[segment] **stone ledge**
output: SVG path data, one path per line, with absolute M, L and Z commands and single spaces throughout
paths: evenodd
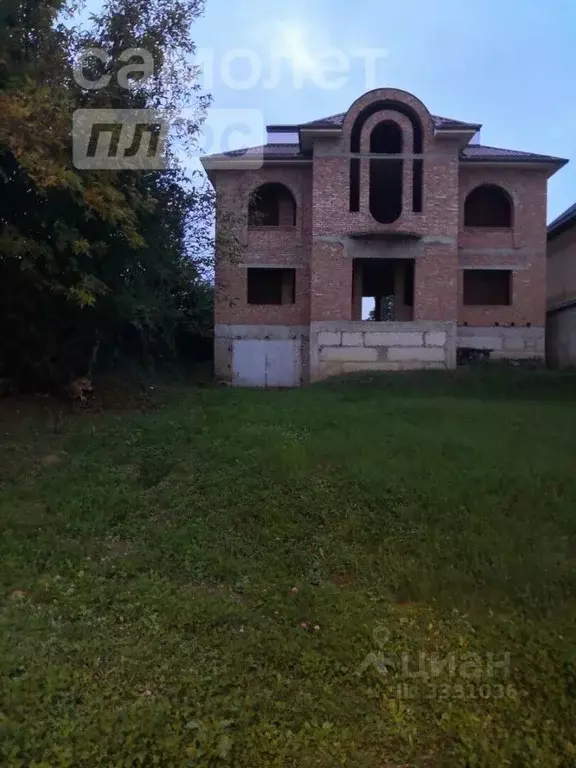
M 242 325 L 238 324 L 232 325 L 220 324 L 216 324 L 214 331 L 215 338 L 239 339 L 264 339 L 269 338 L 275 340 L 302 339 L 309 337 L 309 326 L 275 325 Z
M 435 331 L 443 331 L 448 334 L 455 333 L 457 327 L 454 321 L 430 321 L 420 320 L 400 322 L 387 322 L 351 320 L 325 320 L 321 321 L 312 321 L 310 325 L 311 334 L 324 331 L 343 332 L 358 332 L 367 333 L 374 332 L 378 333 L 385 332 L 412 332 L 421 333 Z

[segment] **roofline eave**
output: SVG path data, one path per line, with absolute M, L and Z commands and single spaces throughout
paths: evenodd
M 491 167 L 497 167 L 508 166 L 516 168 L 530 169 L 537 170 L 548 169 L 550 177 L 568 164 L 569 160 L 560 158 L 541 158 L 543 159 L 533 158 L 528 160 L 523 158 L 517 159 L 509 157 L 498 159 L 494 158 L 474 157 L 460 157 L 459 164 L 472 165 L 479 165 Z
M 572 228 L 576 225 L 576 211 L 571 217 L 555 225 L 553 223 L 548 227 L 547 234 L 547 239 L 549 242 L 552 241 Z

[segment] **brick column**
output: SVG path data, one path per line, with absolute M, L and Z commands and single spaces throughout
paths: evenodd
M 352 319 L 352 260 L 347 257 L 343 243 L 337 240 L 318 240 L 314 242 L 312 251 L 311 288 L 311 321 L 332 320 L 344 320 L 348 321 Z
M 415 270 L 415 295 L 414 320 L 431 320 L 456 321 L 458 313 L 458 253 L 456 248 L 443 245 L 436 246 L 432 245 L 425 248 L 424 255 L 416 259 Z

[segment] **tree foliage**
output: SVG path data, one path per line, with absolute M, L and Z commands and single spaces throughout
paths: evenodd
M 174 161 L 176 149 L 192 149 L 209 97 L 199 92 L 197 73 L 190 57 L 195 48 L 190 35 L 191 23 L 203 12 L 204 0 L 106 0 L 83 29 L 77 21 L 77 8 L 70 0 L 4 0 L 0 12 L 0 328 L 0 377 L 12 377 L 25 387 L 46 387 L 129 357 L 164 359 L 181 351 L 195 336 L 209 334 L 211 318 L 210 262 L 212 250 L 212 192 L 197 179 L 188 178 Z M 166 150 L 171 169 L 160 171 L 79 170 L 72 163 L 72 115 L 79 108 L 154 108 L 176 125 Z M 119 83 L 120 53 L 131 48 L 145 48 L 154 60 L 154 75 L 145 81 L 136 74 L 125 89 Z M 111 75 L 108 87 L 97 90 L 82 89 L 73 76 L 79 53 L 90 46 L 106 50 L 107 60 L 86 62 L 85 76 Z M 175 122 L 174 117 L 186 106 L 193 118 Z

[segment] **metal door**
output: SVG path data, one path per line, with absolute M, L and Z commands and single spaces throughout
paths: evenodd
M 272 340 L 239 340 L 234 342 L 233 349 L 233 386 L 262 387 L 294 387 L 300 385 L 301 371 L 300 344 L 297 340 L 276 341 Z

